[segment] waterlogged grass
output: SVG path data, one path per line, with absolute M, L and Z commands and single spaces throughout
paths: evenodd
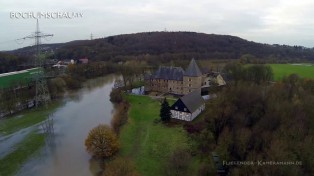
M 122 129 L 120 134 L 121 154 L 124 157 L 128 157 L 133 160 L 139 173 L 146 176 L 153 175 L 164 175 L 165 165 L 167 162 L 170 155 L 176 150 L 180 148 L 184 148 L 186 149 L 190 147 L 187 135 L 181 126 L 174 126 L 170 127 L 160 123 L 154 123 L 154 119 L 159 119 L 160 102 L 145 96 L 128 95 L 127 98 L 131 105 L 129 112 L 129 117 L 128 122 Z M 194 172 L 195 164 L 198 161 L 192 161 L 190 172 Z
M 314 79 L 314 65 L 310 64 L 270 64 L 271 68 L 273 69 L 274 75 L 274 79 L 276 80 L 280 80 L 285 76 L 289 76 L 289 75 L 294 73 L 299 75 L 301 77 L 305 78 L 309 78 Z
M 57 107 L 59 107 L 61 103 L 59 102 L 54 102 L 50 104 L 49 104 L 47 110 L 45 107 L 41 107 L 37 109 L 33 109 L 25 110 L 12 117 L 8 117 L 4 119 L 0 120 L 0 135 L 7 135 L 15 132 L 19 130 L 33 125 L 43 121 L 48 117 L 48 115 L 55 111 Z
M 41 148 L 44 146 L 45 142 L 44 138 L 45 138 L 43 134 L 38 134 L 37 132 L 33 131 L 22 141 L 14 147 L 17 149 L 11 153 L 7 155 L 3 158 L 0 161 L 0 176 L 8 176 L 15 175 L 17 171 L 18 171 L 25 161 L 27 161 L 29 158 L 34 156 L 39 150 Z

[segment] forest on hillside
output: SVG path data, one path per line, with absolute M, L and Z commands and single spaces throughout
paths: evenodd
M 66 58 L 89 57 L 98 60 L 117 60 L 122 59 L 126 56 L 149 57 L 157 56 L 160 59 L 189 59 L 193 57 L 200 59 L 239 59 L 242 55 L 249 54 L 260 59 L 285 59 L 283 60 L 293 59 L 297 60 L 304 59 L 312 60 L 314 55 L 314 50 L 305 48 L 300 46 L 272 45 L 257 43 L 245 40 L 235 36 L 208 34 L 189 32 L 147 32 L 145 33 L 129 34 L 123 35 L 111 36 L 106 38 L 93 40 L 94 41 L 82 41 L 72 42 L 58 49 L 56 53 L 57 58 Z
M 116 62 L 134 59 L 138 59 L 145 60 L 149 63 L 157 64 L 166 62 L 170 60 L 189 60 L 193 57 L 197 59 L 239 59 L 244 56 L 249 56 L 253 59 L 275 62 L 292 61 L 290 62 L 305 61 L 314 61 L 314 49 L 300 46 L 291 46 L 275 44 L 263 44 L 245 40 L 238 37 L 227 35 L 208 34 L 191 32 L 143 32 L 145 33 L 127 34 L 106 37 L 93 40 L 88 40 L 72 41 L 67 43 L 45 44 L 41 47 L 43 51 L 53 53 L 49 58 L 58 60 L 71 59 L 77 59 L 86 57 L 93 61 L 111 61 Z M 8 64 L 8 54 L 25 57 L 34 55 L 34 47 L 27 47 L 11 51 L 0 55 L 0 59 L 1 65 Z M 10 63 L 10 66 L 14 66 L 14 63 Z

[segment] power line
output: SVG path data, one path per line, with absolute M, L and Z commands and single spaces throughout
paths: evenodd
M 34 75 L 35 82 L 36 86 L 36 89 L 35 104 L 38 108 L 39 104 L 43 104 L 47 107 L 47 103 L 50 101 L 50 97 L 46 79 L 44 69 L 43 67 L 44 63 L 44 58 L 40 56 L 41 50 L 40 46 L 41 44 L 41 38 L 51 37 L 54 35 L 52 34 L 45 34 L 41 32 L 40 33 L 38 20 L 37 18 L 36 29 L 36 31 L 32 34 L 28 36 L 18 39 L 17 40 L 35 39 L 36 54 L 35 59 L 35 67 L 39 69 L 37 71 Z

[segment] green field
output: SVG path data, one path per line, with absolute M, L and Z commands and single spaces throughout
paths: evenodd
M 272 67 L 274 74 L 274 78 L 275 80 L 279 80 L 283 78 L 285 76 L 289 76 L 289 75 L 294 73 L 299 75 L 300 77 L 305 78 L 309 78 L 314 79 L 314 65 L 310 64 L 293 65 L 291 64 L 270 64 L 271 68 Z
M 156 175 L 165 175 L 165 171 L 167 160 L 172 153 L 178 149 L 182 148 L 189 149 L 190 146 L 187 134 L 181 126 L 170 127 L 160 123 L 154 123 L 154 120 L 159 118 L 160 103 L 157 101 L 145 96 L 128 95 L 127 98 L 131 105 L 129 112 L 129 117 L 128 122 L 122 129 L 120 136 L 121 150 L 121 154 L 123 157 L 127 157 L 134 161 L 136 167 L 140 174 L 145 176 Z M 188 169 L 188 175 L 193 175 L 197 174 L 198 161 L 194 158 Z
M 32 75 L 38 71 L 40 69 L 36 68 L 32 68 L 34 69 L 29 69 L 16 72 L 12 72 L 8 73 L 0 74 L 0 88 L 6 88 L 12 86 L 10 85 L 19 84 L 28 84 L 32 79 Z

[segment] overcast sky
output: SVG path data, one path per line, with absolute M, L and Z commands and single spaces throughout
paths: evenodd
M 89 39 L 91 33 L 97 38 L 120 34 L 153 31 L 193 31 L 197 32 L 234 35 L 252 41 L 264 43 L 277 44 L 302 45 L 308 47 L 314 47 L 314 0 L 216 0 L 125 0 L 30 0 L 26 1 L 16 0 L 0 0 L 0 50 L 9 50 L 32 45 L 34 40 L 26 40 L 21 44 L 17 44 L 15 40 L 29 35 L 35 31 L 36 24 L 36 20 L 31 17 L 23 19 L 21 18 L 11 17 L 12 13 L 33 12 L 34 14 L 47 12 L 58 13 L 83 13 L 82 17 L 69 19 L 65 18 L 50 19 L 42 17 L 39 21 L 41 32 L 54 34 L 54 37 L 43 40 L 43 43 L 53 43 L 64 42 L 81 39 Z

